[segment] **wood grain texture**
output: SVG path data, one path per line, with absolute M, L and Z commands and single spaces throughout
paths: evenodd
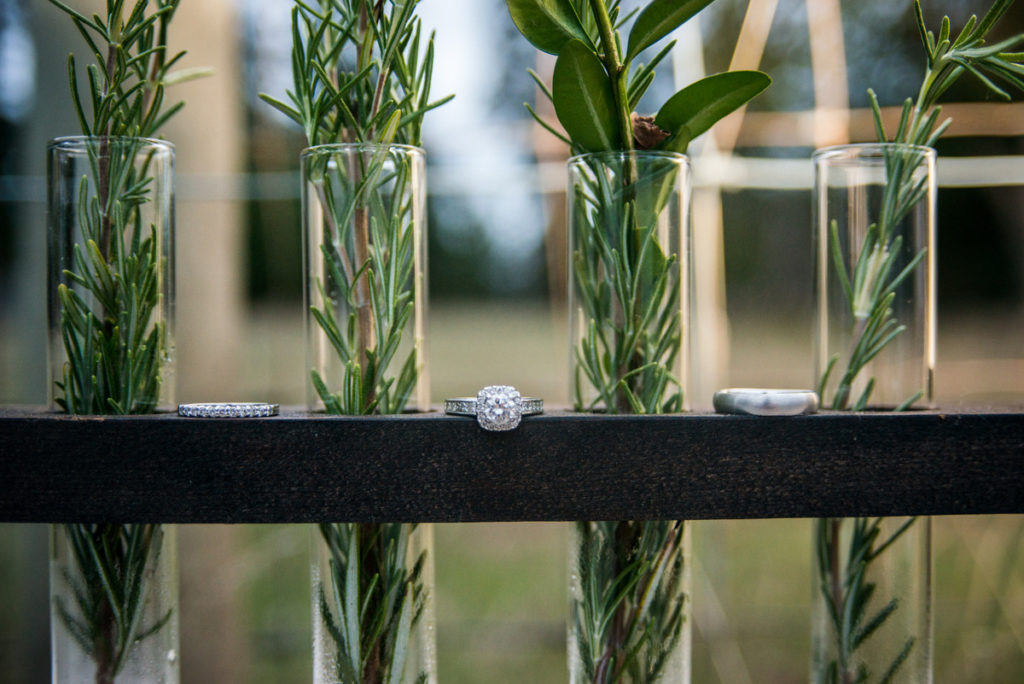
M 432 413 L 392 417 L 340 418 L 286 411 L 278 418 L 233 420 L 186 419 L 171 415 L 139 417 L 70 417 L 38 411 L 0 408 L 0 522 L 46 522 L 271 523 L 329 521 L 424 521 L 447 522 L 600 519 L 706 519 L 931 514 L 1024 513 L 1024 413 L 947 413 L 941 412 L 833 414 L 788 418 L 694 415 L 649 417 L 584 415 L 556 412 L 526 419 L 511 433 L 484 433 L 473 420 Z

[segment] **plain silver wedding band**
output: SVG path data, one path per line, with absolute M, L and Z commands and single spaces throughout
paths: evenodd
M 731 388 L 715 392 L 713 399 L 713 405 L 717 413 L 763 416 L 791 416 L 812 414 L 817 411 L 819 402 L 817 394 L 810 390 L 743 388 Z

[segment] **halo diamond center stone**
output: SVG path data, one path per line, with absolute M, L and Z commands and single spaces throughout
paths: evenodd
M 507 431 L 516 428 L 520 423 L 522 415 L 522 405 L 520 392 L 512 386 L 486 386 L 478 392 L 476 406 L 476 417 L 481 428 L 490 431 Z

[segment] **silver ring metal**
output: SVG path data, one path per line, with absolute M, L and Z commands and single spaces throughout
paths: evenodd
M 269 417 L 279 415 L 279 404 L 259 402 L 208 402 L 206 403 L 191 403 L 178 405 L 178 415 L 185 417 L 216 418 L 240 418 Z
M 714 395 L 712 402 L 717 413 L 763 416 L 792 416 L 816 413 L 818 406 L 818 395 L 810 390 L 747 388 L 731 388 L 718 391 Z
M 543 399 L 523 396 L 512 386 L 496 385 L 485 387 L 479 391 L 476 397 L 460 397 L 445 400 L 445 414 L 456 415 L 475 416 L 481 428 L 488 431 L 506 431 L 514 429 L 519 425 L 523 416 L 535 415 L 543 412 Z

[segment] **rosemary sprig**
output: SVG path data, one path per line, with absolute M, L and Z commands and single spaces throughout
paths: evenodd
M 302 126 L 307 138 L 305 177 L 326 221 L 325 239 L 317 246 L 326 272 L 312 283 L 310 314 L 344 368 L 340 378 L 326 378 L 311 368 L 311 381 L 328 414 L 401 413 L 405 408 L 420 372 L 417 344 L 401 360 L 400 345 L 413 320 L 415 259 L 413 167 L 409 157 L 388 147 L 394 144 L 420 145 L 423 115 L 452 98 L 430 101 L 434 49 L 433 34 L 425 38 L 415 11 L 418 1 L 354 0 L 296 0 L 292 11 L 293 85 L 286 102 L 261 93 L 262 99 Z M 337 678 L 350 684 L 428 680 L 428 672 L 405 672 L 409 640 L 421 617 L 428 591 L 422 579 L 425 551 L 407 568 L 406 560 L 413 524 L 322 524 L 319 529 L 330 555 L 329 592 L 320 584 L 317 598 L 320 620 L 333 641 Z M 348 155 L 331 143 L 359 143 Z
M 163 263 L 154 226 L 142 226 L 140 210 L 151 198 L 150 158 L 137 159 L 142 146 L 130 139 L 149 137 L 185 105 L 182 101 L 165 108 L 165 87 L 204 74 L 205 70 L 170 70 L 186 53 L 167 56 L 166 35 L 180 0 L 158 0 L 151 12 L 149 0 L 139 0 L 126 12 L 126 0 L 107 0 L 106 17 L 85 15 L 56 0 L 50 2 L 67 13 L 89 47 L 95 61 L 86 67 L 90 112 L 84 106 L 78 83 L 78 66 L 73 54 L 68 57 L 68 75 L 73 104 L 84 135 L 97 139 L 89 148 L 91 178 L 83 177 L 79 186 L 77 217 L 85 244 L 74 244 L 74 267 L 63 274 L 79 291 L 61 283 L 57 293 L 61 308 L 60 330 L 67 358 L 56 403 L 70 413 L 147 413 L 155 410 L 161 384 L 161 367 L 167 344 L 164 322 L 151 320 L 160 300 L 159 271 Z M 79 292 L 86 293 L 95 305 Z
M 618 682 L 651 683 L 659 680 L 681 638 L 686 617 L 686 595 L 680 602 L 684 573 L 684 522 L 576 522 L 576 530 L 579 588 L 582 598 L 574 602 L 573 631 L 587 683 L 610 684 Z
M 134 647 L 161 630 L 170 620 L 172 613 L 170 609 L 150 624 L 144 623 L 148 585 L 151 573 L 159 560 L 163 539 L 161 525 L 95 525 L 76 524 L 64 526 L 72 563 L 62 569 L 62 579 L 70 589 L 71 603 L 59 597 L 55 601 L 56 611 L 68 632 L 82 650 L 96 664 L 95 684 L 112 684 L 127 662 Z
M 852 347 L 845 370 L 839 376 L 830 404 L 833 409 L 861 409 L 868 405 L 875 380 L 869 378 L 861 395 L 857 399 L 851 395 L 854 382 L 873 359 L 906 329 L 894 317 L 891 305 L 896 288 L 916 270 L 927 255 L 923 248 L 906 265 L 899 265 L 902 243 L 897 231 L 899 224 L 928 191 L 920 170 L 926 156 L 910 146 L 887 151 L 884 161 L 886 180 L 877 221 L 869 227 L 856 259 L 848 264 L 842 256 L 836 222 L 830 224 L 832 266 L 836 271 L 855 322 Z M 973 15 L 957 36 L 952 38 L 949 18 L 944 16 L 937 36 L 926 27 L 919 0 L 915 0 L 915 18 L 927 57 L 924 77 L 916 99 L 906 98 L 892 142 L 932 148 L 951 123 L 951 118 L 940 122 L 941 110 L 938 100 L 964 73 L 970 73 L 983 83 L 990 92 L 1003 99 L 1011 99 L 1010 89 L 1024 91 L 1024 52 L 1011 52 L 1024 43 L 1024 33 L 992 45 L 985 44 L 988 33 L 1012 4 L 1014 0 L 997 0 L 980 21 Z M 879 104 L 874 92 L 868 89 L 878 140 L 883 143 L 889 140 L 883 124 Z M 840 357 L 837 353 L 831 357 L 819 382 L 819 395 L 825 398 L 830 378 Z M 899 409 L 908 408 L 921 397 L 920 393 L 906 399 Z
M 660 195 L 675 185 L 679 169 L 674 159 L 643 160 L 643 174 L 630 183 L 623 178 L 635 175 L 639 161 L 610 153 L 578 160 L 580 182 L 573 187 L 573 224 L 575 232 L 572 264 L 579 302 L 587 321 L 586 333 L 575 350 L 575 409 L 644 414 L 681 411 L 684 403 L 680 381 L 671 373 L 681 349 L 682 331 L 678 254 L 667 253 L 656 237 L 663 199 Z M 594 398 L 587 402 L 585 386 L 596 390 Z
M 94 194 L 88 178 L 82 177 L 78 190 L 77 217 L 85 244 L 73 245 L 73 268 L 63 271 L 68 284 L 59 284 L 57 292 L 60 303 L 60 330 L 66 357 L 56 403 L 71 414 L 150 413 L 156 409 L 162 382 L 161 369 L 167 342 L 166 322 L 152 319 L 162 299 L 159 272 L 163 264 L 155 226 L 142 226 L 141 207 L 149 202 L 152 179 L 149 175 L 150 158 L 139 164 L 140 144 L 132 139 L 88 143 L 94 170 L 107 179 L 107 202 Z
M 156 226 L 144 223 L 143 210 L 153 200 L 155 160 L 141 139 L 153 136 L 185 103 L 166 104 L 165 87 L 206 74 L 206 69 L 170 70 L 186 53 L 167 54 L 167 31 L 180 0 L 106 1 L 106 14 L 89 17 L 56 0 L 50 2 L 69 16 L 95 58 L 86 68 L 87 100 L 81 96 L 76 59 L 70 54 L 67 66 L 72 101 L 87 145 L 90 172 L 78 182 L 78 204 L 72 212 L 83 241 L 72 244 L 72 267 L 65 270 L 56 294 L 60 305 L 59 328 L 66 357 L 55 402 L 72 414 L 149 413 L 156 409 L 163 381 L 162 372 L 169 345 L 166 323 L 155 314 L 162 301 L 161 272 L 166 264 Z M 55 610 L 67 631 L 96 665 L 96 684 L 111 684 L 139 643 L 163 629 L 171 618 L 171 609 L 152 624 L 141 624 L 149 593 L 150 574 L 160 555 L 164 535 L 160 525 L 98 525 L 64 524 L 73 564 L 63 567 L 63 580 L 72 591 L 74 606 L 55 598 Z
M 421 577 L 427 553 L 422 552 L 409 564 L 407 557 L 410 535 L 417 526 L 408 524 L 320 524 L 320 531 L 330 553 L 329 566 L 330 582 L 333 590 L 329 595 L 321 585 L 318 598 L 320 612 L 326 629 L 338 647 L 335 654 L 337 676 L 347 684 L 396 684 L 403 681 L 411 633 L 422 617 L 427 592 Z M 413 680 L 418 683 L 427 681 L 428 675 L 423 671 Z
M 401 413 L 420 372 L 414 348 L 403 361 L 393 366 L 403 334 L 407 331 L 413 309 L 411 276 L 413 266 L 412 207 L 407 199 L 412 170 L 400 156 L 369 148 L 353 168 L 346 168 L 340 155 L 316 154 L 309 177 L 328 224 L 330 236 L 320 247 L 329 276 L 314 285 L 324 304 L 311 306 L 311 314 L 340 358 L 344 371 L 340 379 L 323 378 L 317 370 L 311 370 L 311 382 L 329 414 Z M 452 99 L 429 100 L 434 56 L 433 33 L 424 42 L 419 18 L 415 15 L 416 2 L 386 2 L 379 0 L 297 0 L 292 12 L 294 89 L 287 93 L 288 103 L 262 93 L 260 97 L 303 127 L 310 147 L 332 143 L 420 144 L 424 113 Z
M 856 258 L 849 263 L 843 258 L 836 221 L 830 223 L 831 260 L 854 321 L 853 346 L 831 400 L 831 408 L 861 410 L 867 406 L 876 381 L 869 377 L 859 397 L 852 397 L 852 386 L 871 361 L 906 329 L 894 317 L 892 305 L 898 287 L 919 267 L 928 254 L 924 248 L 905 264 L 901 264 L 902 240 L 897 227 L 928 191 L 919 169 L 926 159 L 921 150 L 911 146 L 932 147 L 951 124 L 950 118 L 940 123 L 939 99 L 964 73 L 971 73 L 998 97 L 1009 100 L 1011 95 L 996 82 L 1024 91 L 1024 53 L 1009 51 L 1024 42 L 1024 33 L 992 45 L 985 44 L 988 33 L 1012 4 L 1014 0 L 997 0 L 980 21 L 973 15 L 954 40 L 948 16 L 943 18 L 938 36 L 926 28 L 919 0 L 914 0 L 915 19 L 927 56 L 924 78 L 916 99 L 906 99 L 892 142 L 904 144 L 884 154 L 886 177 L 878 218 L 869 227 Z M 840 684 L 893 681 L 916 643 L 911 635 L 890 663 L 870 663 L 858 657 L 857 649 L 897 611 L 900 597 L 895 597 L 871 615 L 868 611 L 877 586 L 871 579 L 874 562 L 901 537 L 917 519 L 910 518 L 885 540 L 880 542 L 880 519 L 856 518 L 850 520 L 826 519 L 817 520 L 815 538 L 817 580 L 827 611 L 835 658 L 824 663 L 815 663 L 814 681 Z M 819 382 L 819 395 L 824 399 L 840 357 L 837 353 L 830 358 Z M 868 89 L 879 142 L 888 141 L 876 95 Z M 846 565 L 840 563 L 840 533 L 843 526 L 850 525 L 850 539 Z M 921 391 L 907 398 L 896 410 L 903 411 L 922 397 Z
M 349 256 L 358 254 L 359 232 L 338 230 L 329 241 L 319 245 L 329 276 L 316 284 L 323 306 L 311 305 L 311 313 L 345 367 L 340 390 L 332 391 L 316 368 L 311 371 L 312 381 L 329 414 L 401 413 L 416 383 L 419 369 L 416 348 L 410 349 L 396 372 L 395 360 L 404 334 L 408 331 L 414 308 L 412 288 L 415 244 L 412 223 L 414 197 L 403 190 L 412 184 L 413 169 L 409 159 L 382 147 L 360 153 L 354 162 L 333 150 L 311 151 L 311 166 L 355 164 L 351 174 L 331 174 L 324 169 L 320 189 L 335 226 L 367 224 L 365 260 L 356 269 Z M 380 176 L 387 169 L 387 185 L 382 189 Z M 371 334 L 359 335 L 368 327 Z
M 890 662 L 882 664 L 884 671 L 880 672 L 878 666 L 858 656 L 858 649 L 883 626 L 900 606 L 899 597 L 893 597 L 880 608 L 875 608 L 876 583 L 870 579 L 871 564 L 903 536 L 917 519 L 907 518 L 888 538 L 881 537 L 882 518 L 820 519 L 815 522 L 816 567 L 820 593 L 827 612 L 827 624 L 833 657 L 825 663 L 816 663 L 813 681 L 823 684 L 848 684 L 874 682 L 885 684 L 892 682 L 910 654 L 916 642 L 915 636 L 909 636 Z M 844 525 L 848 528 L 849 539 L 845 564 L 840 560 L 841 536 Z

